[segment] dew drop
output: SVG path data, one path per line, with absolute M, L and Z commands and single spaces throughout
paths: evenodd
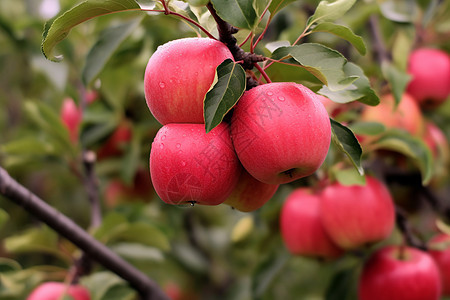
M 165 83 L 164 82 L 160 82 L 159 84 L 160 88 L 165 88 Z
M 182 161 L 181 164 L 184 168 L 186 166 L 186 162 L 184 161 Z
M 273 94 L 273 92 L 269 91 L 266 93 L 268 96 L 272 96 Z
M 164 147 L 164 144 L 161 143 L 160 148 L 161 149 L 165 148 Z
M 163 141 L 167 138 L 166 137 L 164 134 L 161 138 L 162 142 Z
M 179 149 L 181 146 L 180 142 L 179 144 L 178 142 L 176 145 L 176 149 L 177 147 Z
M 284 100 L 285 102 L 285 98 L 283 96 L 279 96 L 278 99 L 283 102 Z

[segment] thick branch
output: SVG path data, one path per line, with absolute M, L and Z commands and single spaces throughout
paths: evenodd
M 237 39 L 232 35 L 237 33 L 239 29 L 231 25 L 219 17 L 216 12 L 212 4 L 208 2 L 207 7 L 217 24 L 219 35 L 219 40 L 225 44 L 233 55 L 235 61 L 243 61 L 242 66 L 245 70 L 250 70 L 254 67 L 253 63 L 261 62 L 265 60 L 263 56 L 252 53 L 248 53 L 241 49 L 237 43 Z
M 21 206 L 35 217 L 46 224 L 54 230 L 77 246 L 93 259 L 125 280 L 135 289 L 139 292 L 142 300 L 170 300 L 151 279 L 113 252 L 107 247 L 95 239 L 87 233 L 73 221 L 46 203 L 12 178 L 4 169 L 0 167 L 0 193 L 17 204 Z

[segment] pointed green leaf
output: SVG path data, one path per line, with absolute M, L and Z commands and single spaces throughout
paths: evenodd
M 0 229 L 9 219 L 9 214 L 4 210 L 0 208 Z
M 7 154 L 12 155 L 31 155 L 35 156 L 54 155 L 58 153 L 57 149 L 54 144 L 48 142 L 44 140 L 37 136 L 29 136 L 27 137 L 21 138 L 13 140 L 11 142 L 0 145 L 0 151 Z
M 379 98 L 374 91 L 370 86 L 369 79 L 365 76 L 363 71 L 360 67 L 355 64 L 348 62 L 344 67 L 344 72 L 349 76 L 358 76 L 360 77 L 349 86 L 342 90 L 334 91 L 328 87 L 324 86 L 317 92 L 327 97 L 333 101 L 339 103 L 346 103 L 354 101 L 358 101 L 369 105 L 374 106 L 378 105 L 380 101 Z
M 361 175 L 363 175 L 364 171 L 361 164 L 362 149 L 357 139 L 351 130 L 345 126 L 331 119 L 330 118 L 332 130 L 332 139 L 339 149 L 345 153 Z
M 271 18 L 273 18 L 273 16 L 283 8 L 289 4 L 296 1 L 297 0 L 272 0 L 272 1 L 269 6 L 269 11 L 271 15 Z
M 234 62 L 230 59 L 227 59 L 217 67 L 214 81 L 211 88 L 206 95 L 204 101 L 204 115 L 206 132 L 210 131 L 222 122 L 223 118 L 237 102 L 242 95 L 246 88 L 246 75 L 242 66 Z
M 387 0 L 382 2 L 379 6 L 380 10 L 384 17 L 392 21 L 397 22 L 415 22 L 418 11 L 417 6 L 415 1 L 405 1 L 391 0 Z
M 257 15 L 257 18 L 260 18 L 265 9 L 269 4 L 270 0 L 253 0 L 253 6 Z
M 317 7 L 315 13 L 309 18 L 308 23 L 309 24 L 325 22 L 331 22 L 335 21 L 344 15 L 356 2 L 356 0 L 337 0 L 330 3 L 330 1 L 321 1 Z
M 319 24 L 313 28 L 312 28 L 311 32 L 327 32 L 335 35 L 350 42 L 358 51 L 361 55 L 365 55 L 366 51 L 366 47 L 363 38 L 353 33 L 351 29 L 345 26 L 341 25 L 334 24 L 329 22 L 325 22 Z
M 422 182 L 425 186 L 430 181 L 433 175 L 433 158 L 430 150 L 422 140 L 412 136 L 404 131 L 392 129 L 388 131 L 373 144 L 373 149 L 385 149 L 398 152 L 408 157 L 410 157 L 420 170 L 422 175 Z
M 217 13 L 221 18 L 229 23 L 234 26 L 240 28 L 249 29 L 253 29 L 256 23 L 257 19 L 257 15 L 255 9 L 253 8 L 253 4 L 252 0 L 211 0 L 212 3 Z
M 400 102 L 405 90 L 408 83 L 411 79 L 411 76 L 405 72 L 400 71 L 399 69 L 390 62 L 386 61 L 383 61 L 382 66 L 382 71 L 385 78 L 388 82 L 394 97 L 397 106 Z
M 54 20 L 54 22 L 50 25 L 46 25 L 47 30 L 44 33 L 43 39 L 41 47 L 43 53 L 47 59 L 54 61 L 58 61 L 62 59 L 62 56 L 54 56 L 53 51 L 55 46 L 64 39 L 66 38 L 72 28 L 83 22 L 96 17 L 108 14 L 130 10 L 137 10 L 141 7 L 133 0 L 123 0 L 119 1 L 115 0 L 87 0 L 77 5 Z
M 288 47 L 281 47 L 274 51 L 272 58 L 278 60 L 292 58 L 316 77 L 331 90 L 335 91 L 344 89 L 357 80 L 359 76 L 352 75 L 348 76 L 344 71 L 344 67 L 347 63 L 347 61 L 343 55 L 337 51 L 320 44 L 312 43 L 307 43 Z
M 359 121 L 351 123 L 350 128 L 355 134 L 364 135 L 368 135 L 373 136 L 378 135 L 382 133 L 386 130 L 386 128 L 383 124 L 376 122 L 368 122 Z
M 120 45 L 136 28 L 140 23 L 143 17 L 140 17 L 113 27 L 109 27 L 102 31 L 96 43 L 91 49 L 86 58 L 86 62 L 82 74 L 82 78 L 85 85 L 89 85 L 100 73 L 107 62 L 114 52 Z

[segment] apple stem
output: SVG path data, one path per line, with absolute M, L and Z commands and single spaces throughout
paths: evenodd
M 241 64 L 245 70 L 249 70 L 253 69 L 255 63 L 263 61 L 267 59 L 264 56 L 245 52 L 237 43 L 237 39 L 232 35 L 239 31 L 239 29 L 233 26 L 218 16 L 211 2 L 207 4 L 207 7 L 217 24 L 217 28 L 219 33 L 219 40 L 225 44 L 228 48 L 234 57 L 235 61 L 243 61 Z

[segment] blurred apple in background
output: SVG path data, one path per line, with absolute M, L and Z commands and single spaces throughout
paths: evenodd
M 360 300 L 439 300 L 441 296 L 441 282 L 438 268 L 430 255 L 423 251 L 413 248 L 405 246 L 390 246 L 381 249 L 374 253 L 364 265 L 359 282 L 358 293 Z
M 450 297 L 450 235 L 444 234 L 438 234 L 431 239 L 428 244 L 429 248 L 429 252 L 435 261 L 440 271 L 441 277 L 442 282 L 443 294 Z
M 307 188 L 298 188 L 291 193 L 286 200 L 282 208 L 280 218 L 280 228 L 282 237 L 286 247 L 292 254 L 323 258 L 336 258 L 343 254 L 343 250 L 336 245 L 325 230 L 321 222 L 320 213 L 320 204 L 321 200 L 320 195 Z

